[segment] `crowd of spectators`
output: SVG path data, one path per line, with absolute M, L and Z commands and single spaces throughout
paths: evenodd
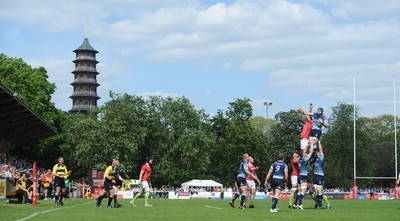
M 12 183 L 11 187 L 14 187 L 16 182 L 24 172 L 26 174 L 27 182 L 27 188 L 33 184 L 33 179 L 32 172 L 33 166 L 30 162 L 18 158 L 9 154 L 0 151 L 0 179 L 6 179 Z M 46 200 L 54 198 L 54 178 L 51 172 L 51 169 L 38 168 L 37 173 L 37 180 L 38 184 L 37 188 L 39 197 Z M 70 182 L 67 178 L 66 182 L 68 197 L 82 197 L 82 189 L 84 188 L 85 197 L 90 197 L 91 192 L 90 189 L 91 189 L 86 183 L 83 187 L 81 183 L 72 181 Z M 48 171 L 49 180 L 49 184 L 45 186 L 45 179 L 43 179 Z
M 19 179 L 22 172 L 26 172 L 28 170 L 32 168 L 32 164 L 28 162 L 25 160 L 18 159 L 18 158 L 9 154 L 3 153 L 5 152 L 0 152 L 0 178 L 4 178 L 13 179 L 11 180 Z

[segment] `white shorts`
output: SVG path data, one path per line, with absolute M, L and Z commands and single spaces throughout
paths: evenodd
M 141 188 L 146 192 L 150 192 L 151 190 L 150 191 L 150 186 L 148 182 L 149 181 L 142 181 L 141 184 Z
M 304 151 L 306 151 L 309 143 L 309 140 L 304 138 L 302 139 L 301 140 L 300 144 L 301 144 L 300 148 Z
M 256 189 L 256 185 L 254 181 L 255 180 L 247 180 L 248 188 L 251 189 Z
M 291 176 L 291 179 L 292 187 L 296 187 L 297 189 L 298 181 L 298 176 Z

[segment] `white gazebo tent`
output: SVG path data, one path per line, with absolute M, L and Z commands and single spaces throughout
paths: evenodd
M 182 188 L 186 188 L 190 186 L 199 187 L 223 187 L 223 185 L 219 183 L 212 180 L 196 180 L 194 179 L 181 184 Z

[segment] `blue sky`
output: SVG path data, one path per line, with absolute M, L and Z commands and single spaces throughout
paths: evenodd
M 228 103 L 237 98 L 251 98 L 255 115 L 265 116 L 264 101 L 268 100 L 274 102 L 270 109 L 270 117 L 280 111 L 287 111 L 312 102 L 317 106 L 323 106 L 329 114 L 329 107 L 339 102 L 352 102 L 352 81 L 355 76 L 357 80 L 357 100 L 364 116 L 375 116 L 393 112 L 393 100 L 392 77 L 400 78 L 400 1 L 395 0 L 379 1 L 375 0 L 355 1 L 327 0 L 233 0 L 229 1 L 207 0 L 152 0 L 80 1 L 76 0 L 64 1 L 42 0 L 21 1 L 3 0 L 0 4 L 0 52 L 9 56 L 22 58 L 34 67 L 43 66 L 48 70 L 51 81 L 57 84 L 57 90 L 53 98 L 56 106 L 64 110 L 70 110 L 72 102 L 69 96 L 72 92 L 73 50 L 80 46 L 84 37 L 85 19 L 89 20 L 89 40 L 92 46 L 99 51 L 98 80 L 101 85 L 98 90 L 101 97 L 100 105 L 108 100 L 108 91 L 140 95 L 187 96 L 198 109 L 204 109 L 211 114 L 216 113 L 217 109 L 227 109 Z M 396 90 L 400 91 L 399 79 Z

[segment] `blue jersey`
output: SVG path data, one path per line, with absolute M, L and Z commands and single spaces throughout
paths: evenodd
M 248 162 L 244 161 L 242 161 L 240 165 L 239 170 L 237 177 L 243 178 L 246 179 L 247 177 L 247 175 L 245 171 L 249 169 L 248 166 Z
M 300 171 L 299 175 L 302 176 L 307 176 L 308 174 L 308 162 L 310 159 L 311 158 L 307 155 L 308 156 L 304 156 L 300 158 Z
M 114 173 L 114 178 L 116 181 L 120 179 L 119 178 L 120 171 L 118 167 L 114 167 L 115 175 Z
M 284 179 L 285 171 L 288 171 L 288 167 L 283 161 L 279 160 L 277 161 L 271 165 L 270 170 L 271 170 L 275 173 L 274 174 L 272 178 L 277 179 Z
M 322 130 L 322 124 L 321 126 L 319 125 L 318 124 L 318 120 L 321 119 L 322 119 L 324 123 L 327 123 L 327 120 L 325 116 L 323 115 L 319 115 L 318 113 L 314 113 L 312 117 L 313 118 L 312 129 L 313 130 Z
M 314 167 L 314 175 L 317 175 L 324 176 L 323 168 L 324 166 L 324 155 L 325 154 L 321 153 L 321 156 L 316 159 Z

